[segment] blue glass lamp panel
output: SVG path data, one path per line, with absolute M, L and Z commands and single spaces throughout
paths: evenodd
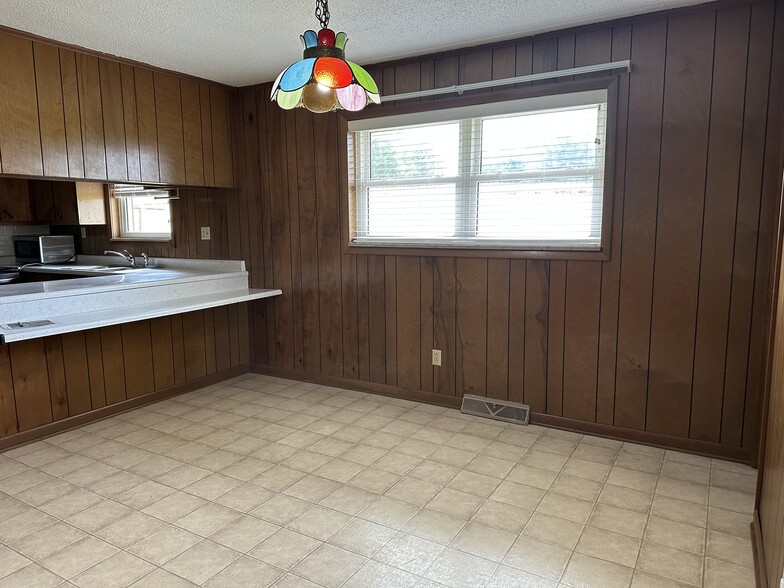
M 284 73 L 280 81 L 280 89 L 287 92 L 296 90 L 306 85 L 311 79 L 316 58 L 307 58 L 298 61 L 291 65 Z

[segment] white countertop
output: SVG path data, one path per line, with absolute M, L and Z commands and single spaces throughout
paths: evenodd
M 280 289 L 249 289 L 247 272 L 243 261 L 191 260 L 159 258 L 150 260 L 155 267 L 123 270 L 120 265 L 100 256 L 79 257 L 76 265 L 28 268 L 24 271 L 51 273 L 86 274 L 86 277 L 17 284 L 0 285 L 0 342 L 9 342 L 107 326 L 281 295 Z M 94 268 L 115 265 L 120 272 L 108 275 Z M 45 321 L 45 325 L 29 325 L 35 321 Z

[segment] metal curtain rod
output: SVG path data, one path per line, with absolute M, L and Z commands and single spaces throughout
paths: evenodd
M 632 72 L 630 60 L 612 62 L 539 73 L 487 81 L 457 85 L 426 90 L 382 96 L 384 101 L 403 100 L 453 93 L 461 94 L 466 91 L 489 88 L 519 83 L 544 80 L 567 76 L 608 71 L 618 69 L 625 69 L 628 73 Z

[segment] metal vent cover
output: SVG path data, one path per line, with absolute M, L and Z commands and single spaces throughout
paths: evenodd
M 530 413 L 530 406 L 517 403 L 490 399 L 472 395 L 464 395 L 462 400 L 461 413 L 514 423 L 528 425 Z

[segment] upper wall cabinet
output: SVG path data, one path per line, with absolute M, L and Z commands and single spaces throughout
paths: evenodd
M 118 62 L 5 33 L 0 33 L 0 132 L 0 174 L 98 180 L 113 182 L 140 182 L 198 186 L 233 187 L 234 181 L 232 167 L 228 90 L 221 86 Z

